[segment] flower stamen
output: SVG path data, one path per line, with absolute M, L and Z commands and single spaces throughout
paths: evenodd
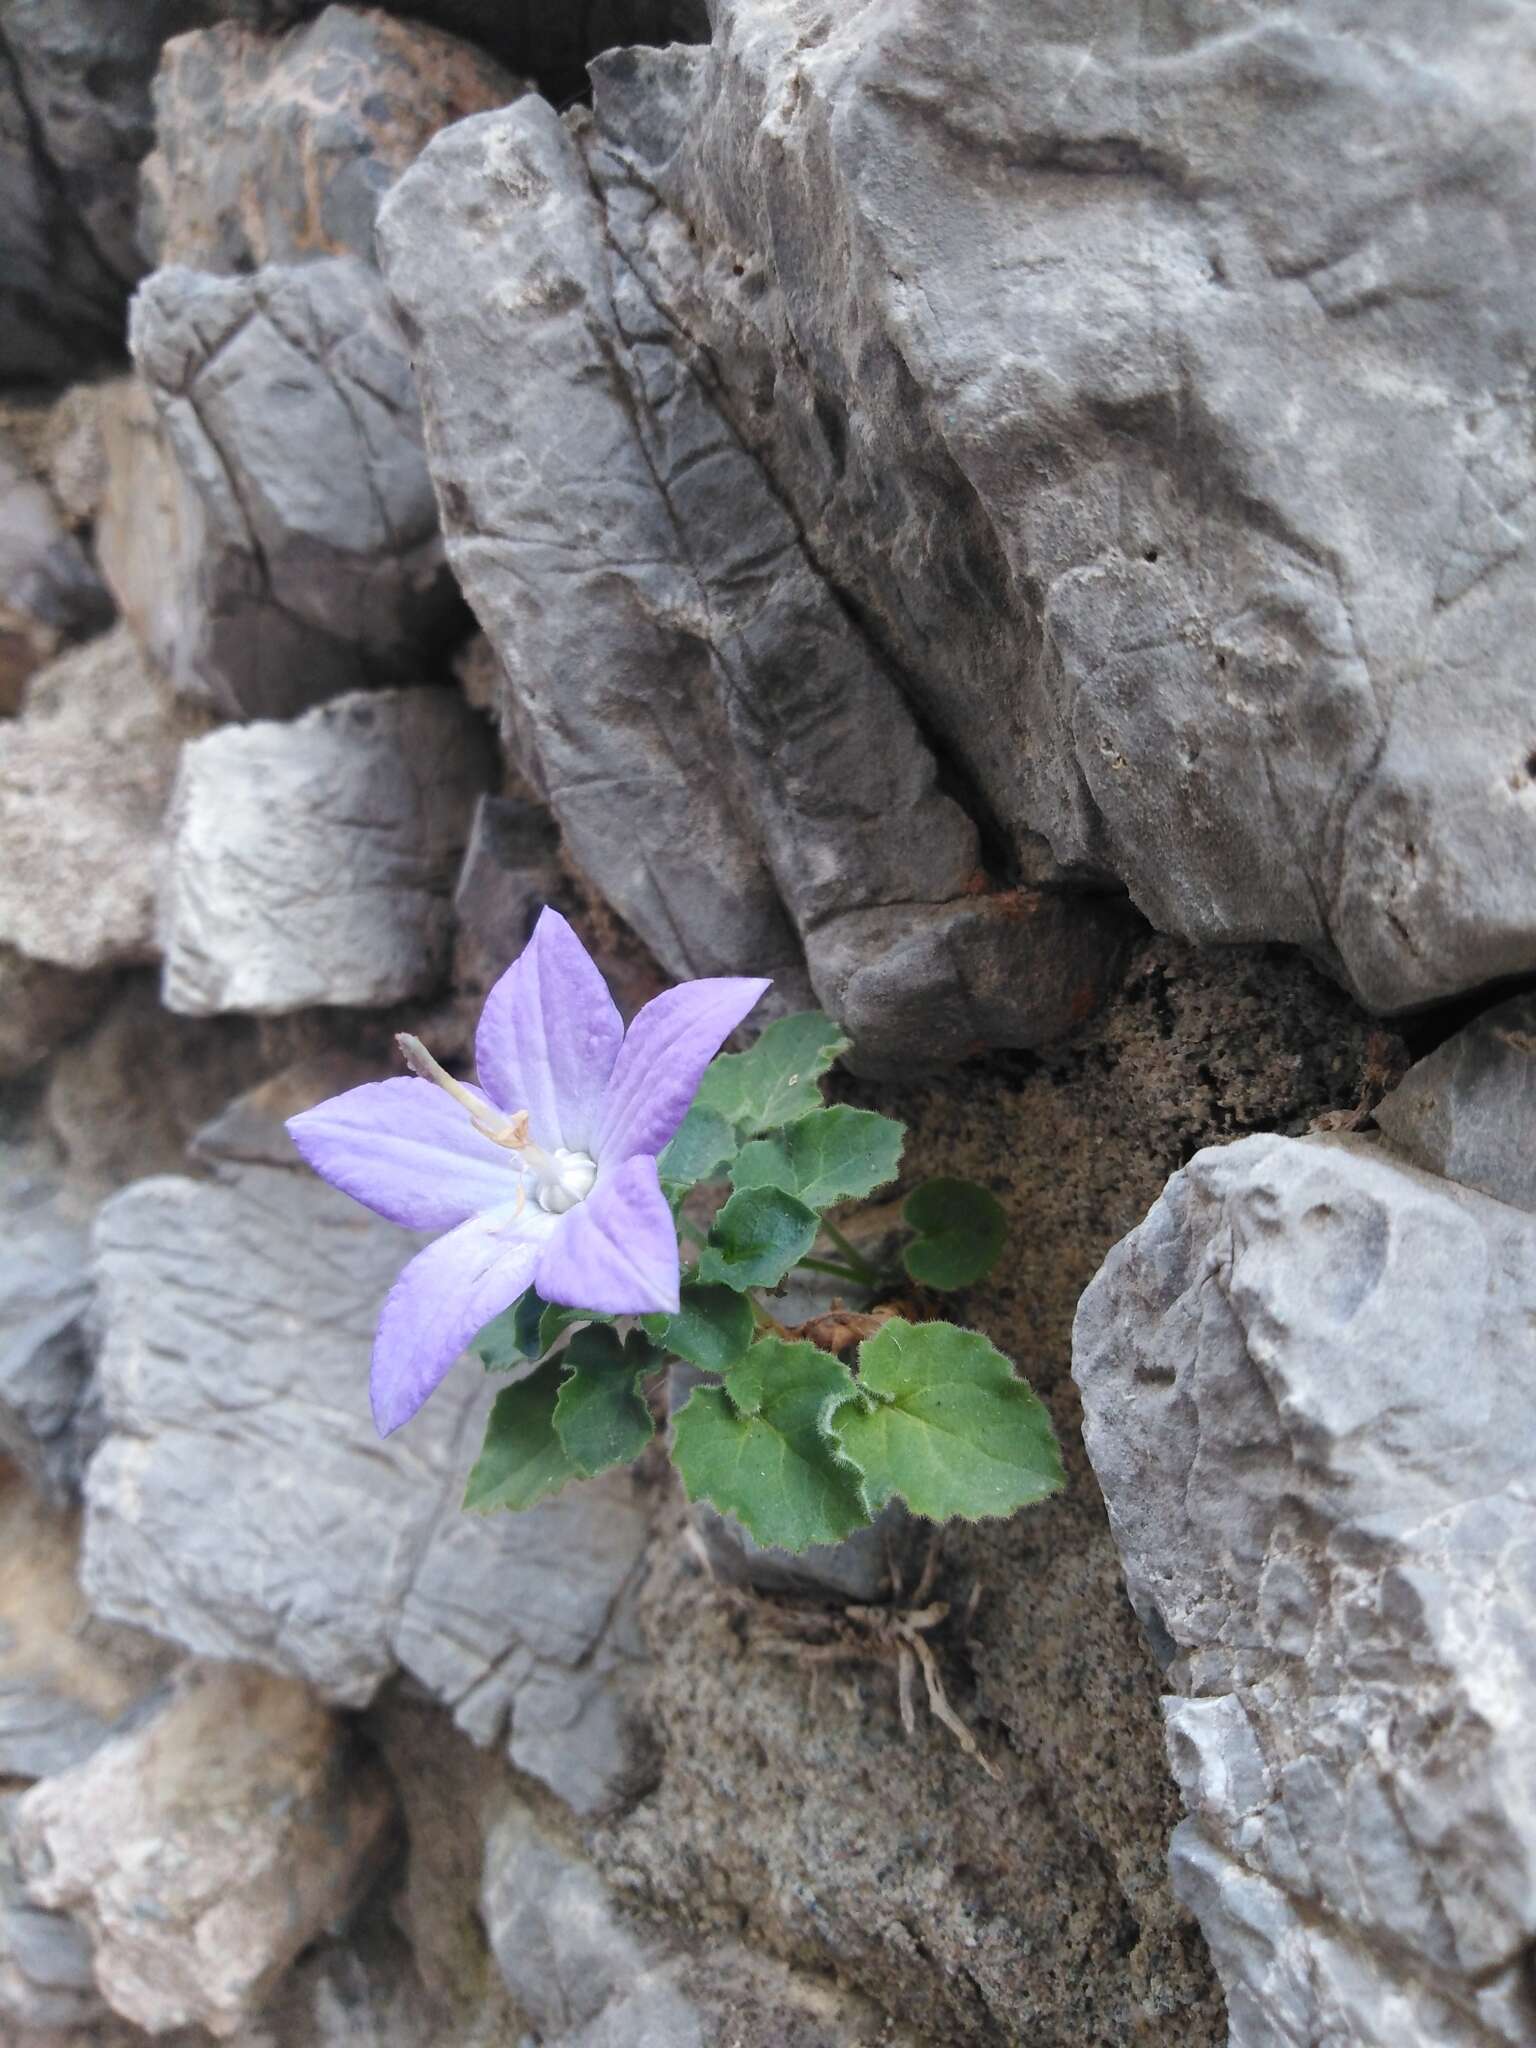
M 411 1034 L 401 1033 L 396 1035 L 396 1043 L 406 1063 L 414 1074 L 437 1085 L 468 1111 L 473 1127 L 495 1144 L 516 1152 L 530 1149 L 527 1110 L 506 1115 L 479 1099 L 445 1070 L 420 1040 Z

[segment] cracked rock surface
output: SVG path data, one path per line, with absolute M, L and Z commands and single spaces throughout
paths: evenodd
M 135 299 L 131 332 L 135 360 L 153 395 L 186 490 L 178 514 L 185 579 L 170 600 L 182 616 L 172 675 L 179 689 L 234 717 L 283 717 L 360 685 L 412 680 L 453 634 L 460 610 L 442 553 L 409 362 L 373 270 L 352 256 L 303 265 L 270 266 L 249 277 L 221 278 L 175 266 L 156 272 Z
M 1324 2041 L 1380 2048 L 1410 2040 L 1445 2048 L 1528 2043 L 1536 2026 L 1526 1960 L 1536 1928 L 1536 1815 L 1533 1810 L 1531 1398 L 1536 1372 L 1536 1225 L 1526 1212 L 1416 1171 L 1368 1140 L 1255 1136 L 1197 1155 L 1108 1259 L 1081 1302 L 1073 1345 L 1086 1437 L 1139 1615 L 1170 1659 L 1167 1742 L 1190 1816 L 1173 1836 L 1174 1882 L 1202 1923 L 1227 1989 L 1234 2048 L 1298 2048 Z
M 613 52 L 596 66 L 596 151 L 636 188 L 607 220 L 679 353 L 696 362 L 734 436 L 753 451 L 816 561 L 1021 863 L 1041 833 L 1071 871 L 1118 878 L 1157 927 L 1209 942 L 1268 937 L 1307 947 L 1374 1007 L 1391 1011 L 1536 965 L 1536 786 L 1527 682 L 1535 480 L 1526 339 L 1533 325 L 1532 16 L 1499 0 L 1395 9 L 1391 37 L 1375 35 L 1350 0 L 1129 9 L 1093 2 L 1035 9 L 1023 34 L 1014 0 L 981 0 L 962 14 L 935 0 L 831 16 L 812 0 L 720 0 L 711 49 Z

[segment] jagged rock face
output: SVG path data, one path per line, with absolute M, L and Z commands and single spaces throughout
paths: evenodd
M 393 1810 L 387 1779 L 377 1763 L 348 1755 L 349 1737 L 303 1686 L 271 1674 L 231 1666 L 187 1667 L 159 1711 L 102 1745 L 88 1760 L 35 1786 L 20 1802 L 15 1821 L 16 1854 L 34 1900 L 50 1909 L 69 1908 L 94 1937 L 94 1976 L 115 2010 L 153 2033 L 195 2023 L 228 2037 L 289 1961 L 325 1927 L 343 1917 L 369 1878 Z
M 380 1444 L 368 1407 L 365 1358 L 387 1287 L 420 1241 L 375 1219 L 306 1172 L 288 1142 L 279 1119 L 362 1075 L 331 1072 L 273 1085 L 199 1146 L 218 1178 L 141 1180 L 102 1208 L 95 1233 L 103 1339 L 99 1371 L 110 1434 L 88 1471 L 83 1581 L 96 1608 L 208 1655 L 243 1658 L 306 1679 L 333 1703 L 361 1707 L 398 1666 L 413 1674 L 479 1741 L 505 1740 L 512 1760 L 584 1811 L 611 1800 L 633 1769 L 625 1699 L 637 1651 L 628 1609 L 646 1524 L 627 1474 L 585 1486 L 519 1516 L 467 1517 L 457 1506 L 483 1430 L 491 1389 L 472 1360 L 450 1378 L 409 1428 Z
M 142 247 L 153 262 L 227 273 L 341 253 L 372 261 L 374 220 L 380 197 L 433 132 L 469 114 L 504 103 L 522 90 L 520 82 L 473 47 L 417 23 L 393 20 L 377 11 L 331 5 L 313 23 L 274 40 L 231 22 L 169 42 L 155 83 L 155 149 L 143 165 Z
M 1069 868 L 1120 878 L 1156 926 L 1207 941 L 1268 937 L 1307 946 L 1374 1007 L 1392 1010 L 1536 965 L 1533 748 L 1526 663 L 1533 622 L 1528 507 L 1536 474 L 1526 382 L 1536 273 L 1530 13 L 1495 0 L 1399 8 L 1386 44 L 1349 0 L 1230 9 L 1198 0 L 1128 11 L 1111 0 L 966 8 L 919 0 L 839 16 L 808 0 L 721 0 L 710 51 L 616 52 L 596 65 L 597 167 L 615 275 L 633 268 L 631 333 L 696 363 L 732 435 L 753 452 L 819 572 L 1020 861 L 1041 832 Z
M 638 183 L 619 180 L 542 101 L 532 99 L 439 136 L 391 194 L 380 214 L 380 252 L 422 384 L 428 445 L 454 568 L 497 649 L 515 706 L 507 723 L 530 728 L 542 780 L 575 856 L 675 972 L 794 971 L 802 947 L 815 996 L 853 1029 L 866 1066 L 956 1056 L 978 1043 L 1032 1044 L 1059 1034 L 1089 1010 L 1113 971 L 1126 927 L 1115 909 L 990 884 L 975 821 L 945 787 L 892 668 L 819 573 L 771 480 L 734 431 L 633 261 L 615 249 L 613 217 L 655 212 Z M 494 410 L 507 434 L 487 437 L 479 423 Z
M 1536 1356 L 1536 1222 L 1525 1212 L 1417 1172 L 1369 1141 L 1253 1137 L 1197 1156 L 1105 1263 L 1077 1314 L 1074 1371 L 1084 1397 L 1085 1433 L 1138 1611 L 1172 1658 L 1167 1737 L 1190 1816 L 1174 1836 L 1174 1880 L 1201 1920 L 1226 1984 L 1236 2048 L 1296 2048 L 1327 2040 L 1383 2048 L 1409 2040 L 1450 2048 L 1529 2042 L 1535 2022 L 1526 1960 L 1536 1928 L 1536 1765 L 1532 1729 L 1530 1481 Z
M 165 1002 L 191 1016 L 228 1011 L 279 1013 L 321 1003 L 377 1008 L 432 989 L 447 967 L 452 940 L 450 900 L 475 798 L 491 778 L 491 760 L 478 720 L 448 691 L 416 690 L 345 697 L 288 725 L 267 722 L 213 732 L 186 750 L 173 802 L 167 885 L 162 907 Z
M 412 680 L 460 620 L 457 601 L 443 558 L 408 360 L 372 269 L 354 258 L 341 257 L 228 280 L 174 267 L 156 272 L 135 298 L 130 335 L 136 361 L 152 392 L 185 487 L 176 514 L 184 579 L 164 606 L 180 622 L 169 670 L 184 694 L 206 697 L 228 717 L 285 717 L 346 690 L 373 683 Z
M 0 724 L 0 940 L 33 959 L 84 973 L 155 958 L 155 901 L 166 808 L 182 741 L 202 727 L 199 718 L 177 705 L 144 663 L 130 634 L 122 627 L 61 657 L 31 678 L 21 716 Z

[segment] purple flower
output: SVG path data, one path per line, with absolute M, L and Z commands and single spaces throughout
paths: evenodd
M 674 1222 L 658 1178 L 656 1157 L 681 1123 L 710 1059 L 770 985 L 761 979 L 705 978 L 670 989 L 642 1008 L 627 1033 L 601 976 L 564 917 L 545 908 L 527 947 L 490 992 L 475 1037 L 479 1090 L 454 1081 L 413 1037 L 397 1041 L 417 1076 L 358 1086 L 290 1120 L 287 1127 L 302 1157 L 322 1177 L 394 1224 L 448 1232 L 409 1263 L 386 1299 L 374 1346 L 370 1389 L 376 1425 L 385 1436 L 412 1417 L 479 1329 L 532 1286 L 551 1303 L 615 1314 L 675 1311 L 679 1304 L 679 1257 Z

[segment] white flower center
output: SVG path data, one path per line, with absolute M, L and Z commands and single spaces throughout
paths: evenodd
M 597 1164 L 588 1153 L 560 1146 L 551 1154 L 531 1139 L 528 1112 L 503 1113 L 478 1097 L 447 1073 L 417 1037 L 398 1033 L 396 1042 L 407 1064 L 415 1074 L 442 1088 L 467 1111 L 474 1128 L 496 1145 L 515 1155 L 521 1182 L 531 1176 L 540 1208 L 553 1215 L 565 1214 L 589 1195 L 597 1177 Z M 527 1189 L 519 1185 L 519 1208 Z

